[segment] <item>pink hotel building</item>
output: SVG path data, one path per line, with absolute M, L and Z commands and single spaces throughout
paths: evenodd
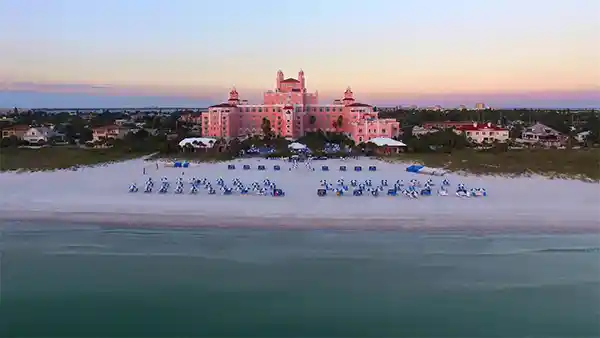
M 202 129 L 203 135 L 208 137 L 225 138 L 242 137 L 262 134 L 262 122 L 265 117 L 270 121 L 271 128 L 274 133 L 283 137 L 297 139 L 306 133 L 319 130 L 345 133 L 357 143 L 365 142 L 376 137 L 390 137 L 398 136 L 400 129 L 400 124 L 394 119 L 380 119 L 371 105 L 356 102 L 353 93 L 349 87 L 345 92 L 342 99 L 335 100 L 332 104 L 319 104 L 318 92 L 311 93 L 307 91 L 304 73 L 302 69 L 298 74 L 298 79 L 290 78 L 284 79 L 284 74 L 281 70 L 277 72 L 275 91 L 264 92 L 263 104 L 250 104 L 245 100 L 241 100 L 235 87 L 230 91 L 228 101 L 220 104 L 209 107 L 207 112 L 202 113 Z M 342 124 L 338 125 L 340 115 Z

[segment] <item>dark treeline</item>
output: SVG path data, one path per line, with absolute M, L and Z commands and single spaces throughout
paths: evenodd
M 379 116 L 383 118 L 393 118 L 399 121 L 405 137 L 410 136 L 412 127 L 428 122 L 459 121 L 489 122 L 509 127 L 511 131 L 511 137 L 517 137 L 525 126 L 539 122 L 567 135 L 573 135 L 582 131 L 591 131 L 590 139 L 596 143 L 600 143 L 600 112 L 596 110 L 580 110 L 522 109 L 446 110 L 397 109 L 391 110 L 379 111 Z M 49 113 L 42 111 L 28 111 L 30 112 L 9 115 L 13 122 L 0 120 L 0 129 L 15 124 L 38 125 L 50 123 L 55 125 L 58 132 L 64 134 L 66 142 L 73 143 L 76 139 L 80 143 L 89 141 L 91 137 L 91 128 L 111 124 L 120 119 L 131 119 L 132 115 L 125 113 L 120 113 L 105 111 L 85 118 L 81 115 L 74 115 L 67 113 Z M 182 110 L 171 114 L 135 114 L 135 123 L 143 123 L 143 128 L 156 131 L 155 135 L 162 139 L 167 135 L 175 135 L 180 139 L 187 136 L 201 136 L 196 133 L 192 132 L 193 124 L 179 121 L 179 117 L 183 114 L 195 112 Z
M 394 118 L 400 122 L 404 132 L 410 135 L 410 129 L 414 126 L 421 125 L 426 122 L 459 121 L 489 122 L 507 127 L 516 128 L 516 135 L 524 126 L 541 123 L 567 135 L 588 130 L 594 135 L 594 139 L 600 141 L 600 110 L 575 110 L 527 109 L 496 109 L 474 110 L 447 110 L 441 111 L 425 110 L 399 109 L 391 111 L 380 111 L 379 116 L 385 118 Z
M 506 125 L 519 121 L 525 124 L 542 123 L 564 133 L 568 133 L 570 126 L 580 127 L 590 120 L 598 120 L 599 111 L 593 110 L 580 110 L 576 111 L 566 110 L 528 109 L 516 109 L 512 110 L 502 109 L 468 110 L 445 110 L 441 111 L 427 110 L 408 110 L 401 109 L 392 111 L 381 111 L 378 116 L 386 118 L 394 118 L 402 123 L 403 126 L 412 126 L 419 125 L 426 122 L 451 121 L 463 121 L 490 122 L 502 125 Z

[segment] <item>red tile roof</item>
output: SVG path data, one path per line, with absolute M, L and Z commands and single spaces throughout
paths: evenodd
M 296 79 L 292 78 L 288 78 L 280 82 L 283 83 L 297 83 L 301 82 Z

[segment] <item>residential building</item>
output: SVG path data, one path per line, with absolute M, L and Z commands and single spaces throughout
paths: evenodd
M 414 126 L 412 129 L 412 135 L 416 137 L 420 137 L 420 136 L 436 132 L 439 129 L 431 128 L 427 128 L 420 126 Z
M 575 137 L 575 140 L 576 138 L 577 142 L 582 143 L 586 142 L 586 138 L 587 139 L 590 134 L 591 136 L 591 131 L 588 130 L 588 131 L 579 132 Z
M 530 127 L 526 128 L 522 133 L 520 141 L 521 143 L 532 144 L 538 144 L 549 147 L 558 147 L 563 146 L 568 142 L 568 137 L 565 135 L 552 128 L 540 123 L 536 123 Z
M 465 125 L 459 126 L 454 128 L 454 131 L 459 134 L 465 134 L 469 141 L 480 144 L 484 143 L 501 142 L 506 142 L 509 138 L 509 130 L 505 128 L 494 125 L 490 123 L 481 124 L 477 123 L 474 123 L 470 125 Z
M 12 136 L 14 136 L 18 138 L 18 139 L 22 139 L 25 134 L 30 128 L 30 126 L 26 125 L 14 125 L 12 126 L 3 128 L 2 131 L 2 138 L 8 138 Z
M 330 104 L 320 104 L 318 92 L 308 92 L 304 72 L 300 71 L 297 79 L 284 77 L 283 71 L 278 71 L 276 77 L 276 89 L 264 92 L 262 104 L 250 104 L 241 99 L 239 94 L 234 87 L 230 92 L 227 102 L 209 107 L 208 111 L 202 113 L 202 135 L 210 137 L 223 138 L 240 137 L 263 134 L 263 127 L 269 125 L 272 133 L 279 136 L 296 139 L 308 132 L 313 132 L 318 130 L 345 133 L 357 143 L 366 142 L 377 137 L 396 137 L 400 132 L 400 124 L 394 119 L 381 119 L 371 105 L 357 102 L 351 89 L 348 87 L 342 98 Z
M 123 127 L 116 125 L 110 125 L 108 126 L 97 127 L 92 129 L 93 134 L 92 135 L 92 141 L 100 141 L 110 139 L 122 139 L 130 132 L 130 128 Z
M 51 128 L 47 127 L 33 127 L 28 129 L 22 137 L 24 141 L 31 143 L 47 143 L 52 137 L 58 135 Z

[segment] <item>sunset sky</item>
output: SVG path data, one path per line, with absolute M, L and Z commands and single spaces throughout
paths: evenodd
M 583 107 L 600 106 L 600 1 L 596 0 L 397 0 L 393 1 L 319 0 L 288 1 L 111 0 L 0 0 L 0 107 L 89 107 L 170 105 L 177 106 L 212 104 L 226 99 L 227 90 L 234 84 L 242 96 L 257 102 L 262 91 L 274 88 L 276 70 L 282 69 L 287 77 L 296 77 L 300 67 L 306 72 L 308 90 L 317 91 L 328 100 L 340 95 L 347 86 L 351 86 L 359 100 L 382 105 L 411 104 L 473 104 L 480 101 L 496 106 L 562 106 Z

